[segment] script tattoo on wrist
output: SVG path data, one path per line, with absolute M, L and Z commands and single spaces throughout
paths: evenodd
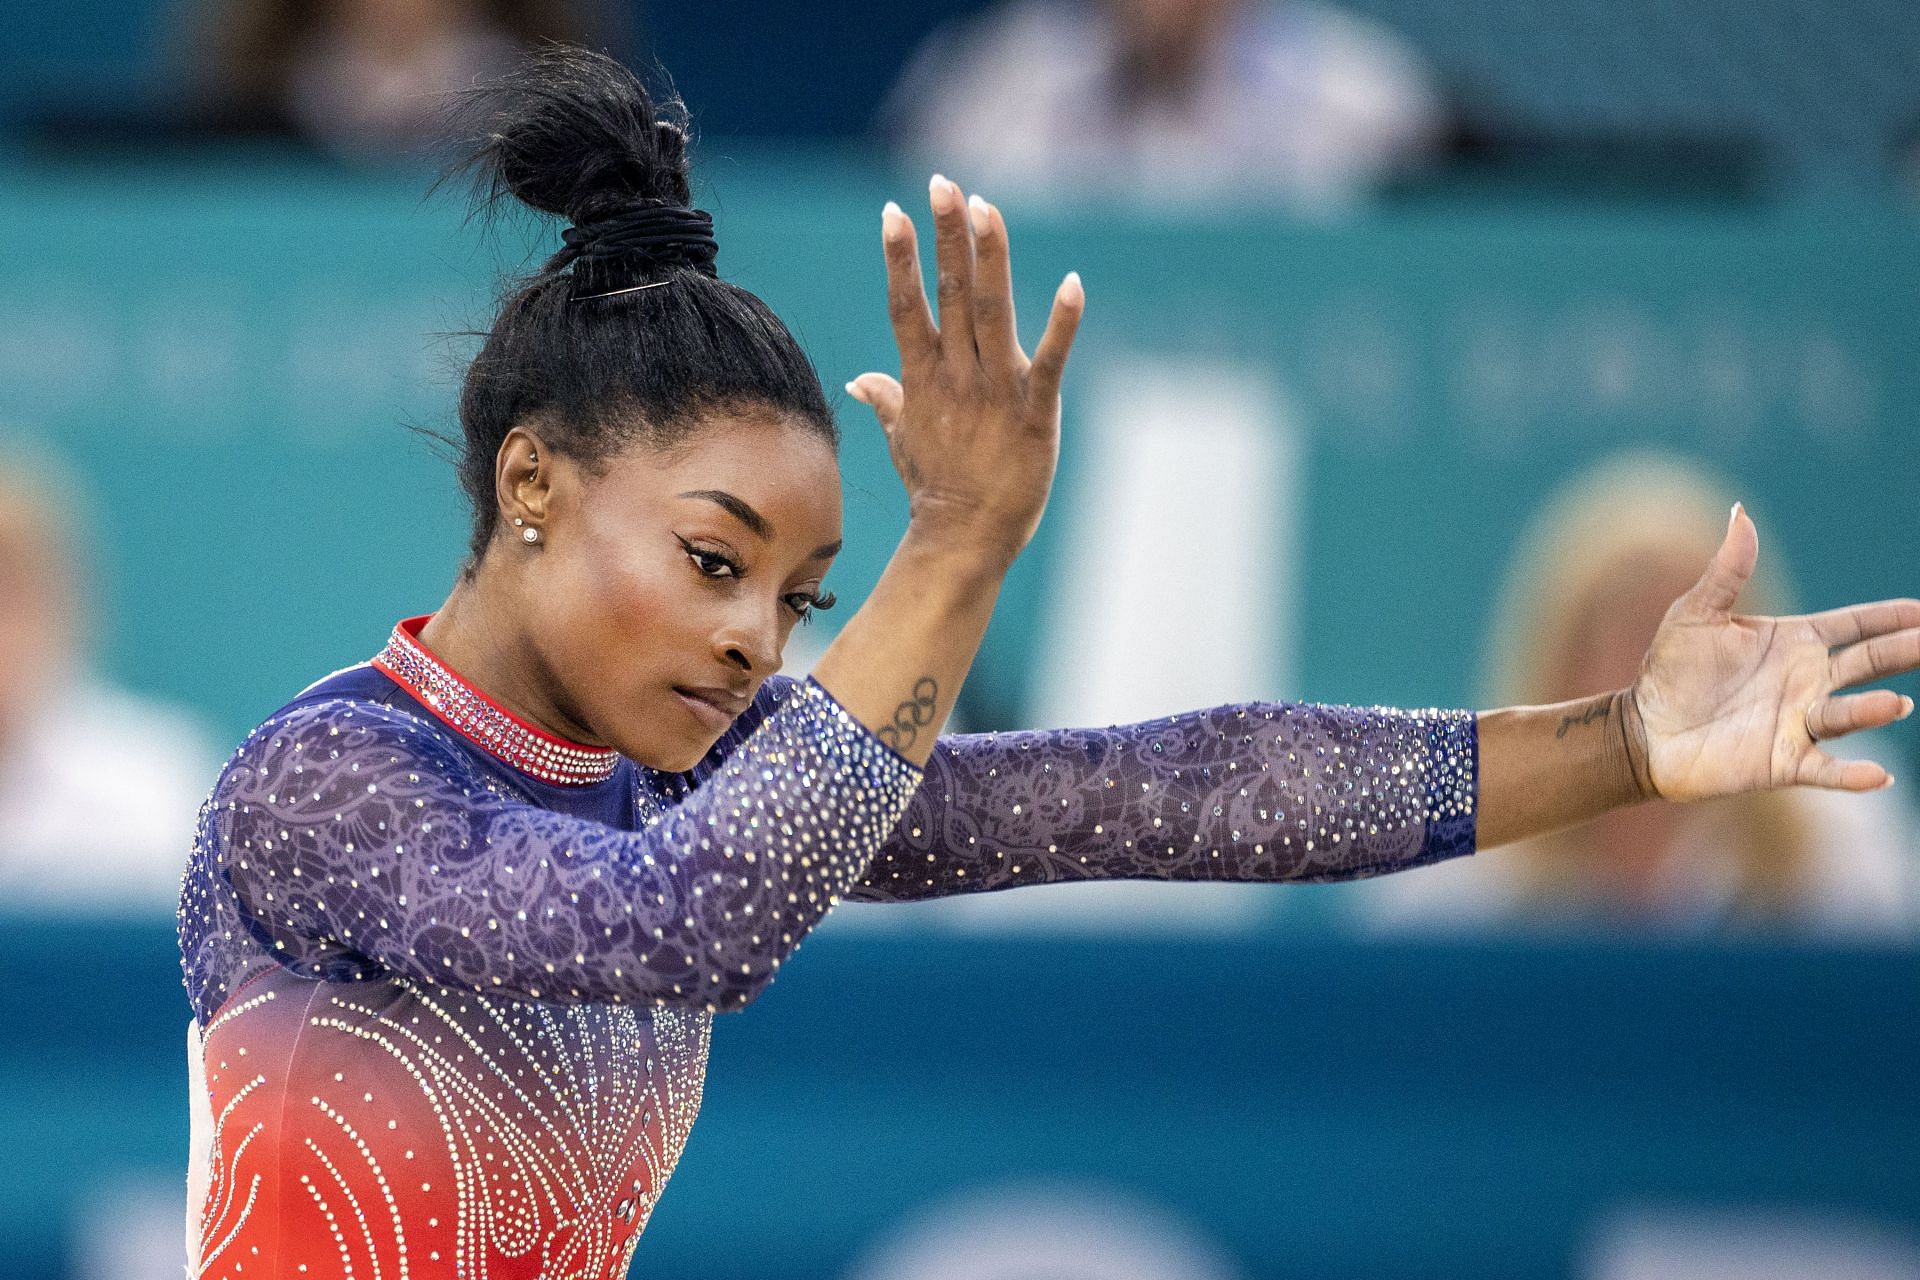
M 1583 726 L 1597 720 L 1605 721 L 1610 717 L 1612 700 L 1610 696 L 1578 713 L 1563 716 L 1555 734 L 1556 739 L 1564 738 L 1570 729 L 1576 726 Z
M 931 676 L 922 676 L 914 685 L 911 696 L 898 705 L 894 713 L 892 723 L 878 729 L 878 736 L 895 750 L 903 751 L 912 747 L 917 740 L 920 731 L 934 720 L 937 707 L 938 684 Z

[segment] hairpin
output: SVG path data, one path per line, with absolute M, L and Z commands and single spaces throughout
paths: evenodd
M 591 295 L 575 296 L 571 301 L 583 301 L 624 295 L 666 286 L 673 281 L 664 280 Z

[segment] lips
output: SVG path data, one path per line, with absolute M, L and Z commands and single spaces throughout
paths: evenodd
M 705 687 L 696 688 L 675 686 L 673 691 L 695 718 L 712 731 L 719 732 L 730 726 L 751 702 L 750 698 L 724 689 Z

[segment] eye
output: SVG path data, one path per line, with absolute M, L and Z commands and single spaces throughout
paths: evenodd
M 675 535 L 685 552 L 702 575 L 711 578 L 739 578 L 742 574 L 742 568 L 735 560 L 720 552 L 695 546 L 686 539 Z
M 837 602 L 837 597 L 830 593 L 794 593 L 786 596 L 786 603 L 795 613 L 800 623 L 804 625 L 810 621 L 814 611 L 832 608 Z

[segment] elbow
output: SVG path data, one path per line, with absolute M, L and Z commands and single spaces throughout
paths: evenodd
M 756 1001 L 770 986 L 774 977 L 774 971 L 770 968 L 745 982 L 739 989 L 734 1009 L 743 1009 Z
M 757 958 L 753 961 L 743 962 L 729 972 L 715 972 L 707 975 L 708 998 L 704 1001 L 706 1010 L 711 1013 L 739 1012 L 757 1001 L 771 984 L 777 969 L 777 960 Z
M 710 1013 L 740 1011 L 759 999 L 772 983 L 781 965 L 797 944 L 797 939 L 793 941 L 756 936 L 751 939 L 738 939 L 740 945 L 723 959 L 717 954 L 706 972 L 697 976 L 705 998 L 700 1001 Z

